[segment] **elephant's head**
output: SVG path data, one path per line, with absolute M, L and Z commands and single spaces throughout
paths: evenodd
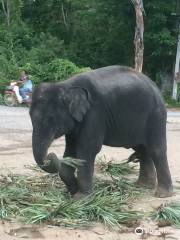
M 60 165 L 55 161 L 51 161 L 49 164 L 45 165 L 45 161 L 48 157 L 47 156 L 48 149 L 54 139 L 61 137 L 62 135 L 69 134 L 72 132 L 77 122 L 81 122 L 90 107 L 90 97 L 89 93 L 86 89 L 79 87 L 70 87 L 63 84 L 55 84 L 43 83 L 35 88 L 32 98 L 32 104 L 30 110 L 30 114 L 33 127 L 32 144 L 34 157 L 38 165 L 44 170 L 50 173 L 54 173 L 59 171 L 58 166 Z

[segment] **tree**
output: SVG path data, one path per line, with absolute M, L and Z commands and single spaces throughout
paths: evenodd
M 144 23 L 143 14 L 144 10 L 143 5 L 143 1 L 141 0 L 131 0 L 134 5 L 136 14 L 136 22 L 135 35 L 134 39 L 135 51 L 135 70 L 139 72 L 142 72 L 143 64 L 144 45 L 143 35 L 144 33 Z
M 0 81 L 4 78 L 10 79 L 15 76 L 15 69 L 29 63 L 34 66 L 44 67 L 56 58 L 61 58 L 70 60 L 79 66 L 88 66 L 92 68 L 96 68 L 104 66 L 118 64 L 123 65 L 134 66 L 133 40 L 134 36 L 134 16 L 135 12 L 131 5 L 131 1 L 123 0 L 45 0 L 0 0 L 0 65 L 3 66 L 0 70 Z M 173 29 L 173 23 L 171 16 L 173 5 L 172 1 L 155 0 L 144 1 L 144 5 L 147 17 L 145 20 L 146 31 L 144 33 L 144 40 L 145 50 L 143 71 L 154 79 L 162 71 L 172 72 L 173 64 L 176 48 L 176 36 Z M 140 29 L 140 36 L 142 39 L 143 33 Z M 140 41 L 140 45 L 142 48 L 142 41 Z M 7 2 L 9 7 L 7 12 Z
M 9 0 L 1 0 L 2 7 L 3 11 L 4 14 L 6 19 L 7 25 L 8 27 L 10 24 L 10 4 Z

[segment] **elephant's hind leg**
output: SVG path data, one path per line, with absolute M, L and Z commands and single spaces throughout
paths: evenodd
M 168 197 L 172 196 L 173 192 L 173 189 L 171 177 L 167 160 L 166 150 L 161 146 L 160 146 L 151 150 L 151 155 L 155 165 L 157 173 L 158 184 L 157 189 L 155 195 L 158 197 Z
M 136 150 L 138 157 L 140 161 L 140 168 L 139 177 L 137 181 L 137 185 L 139 186 L 143 186 L 149 188 L 154 188 L 156 184 L 156 173 L 154 165 L 152 158 L 148 155 L 146 148 L 143 146 L 139 146 Z
M 158 186 L 157 184 L 156 196 L 159 197 L 167 197 L 172 196 L 173 192 L 173 188 L 172 183 L 171 176 L 168 164 L 167 158 L 167 154 L 166 133 L 166 120 L 165 115 L 159 114 L 158 115 L 154 115 L 151 122 L 151 126 L 153 126 L 149 129 L 148 140 L 148 152 L 153 160 L 156 170 L 157 174 Z

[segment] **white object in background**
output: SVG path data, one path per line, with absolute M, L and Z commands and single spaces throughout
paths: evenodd
M 22 99 L 23 100 L 21 95 L 19 93 L 19 87 L 18 86 L 14 86 L 14 88 L 13 89 L 16 95 L 17 99 L 19 103 L 22 103 Z
M 176 60 L 175 69 L 174 78 L 173 87 L 172 98 L 175 100 L 177 100 L 177 92 L 178 86 L 176 78 L 177 73 L 180 71 L 180 35 L 179 33 L 177 47 Z

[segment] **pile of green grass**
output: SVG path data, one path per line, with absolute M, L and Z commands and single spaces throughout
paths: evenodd
M 120 162 L 122 163 L 117 163 L 113 162 L 113 160 L 108 162 L 100 161 L 98 164 L 98 165 L 102 172 L 103 172 L 111 176 L 111 177 L 115 177 L 124 176 L 130 174 L 135 173 L 135 165 L 131 165 L 126 161 Z
M 44 222 L 48 224 L 61 226 L 80 227 L 91 225 L 94 222 L 100 222 L 111 228 L 117 227 L 120 223 L 129 224 L 137 222 L 141 217 L 140 213 L 131 210 L 132 202 L 133 200 L 138 198 L 142 193 L 140 189 L 135 187 L 134 184 L 122 176 L 117 177 L 110 181 L 101 179 L 96 179 L 94 185 L 93 194 L 81 200 L 75 200 L 70 197 L 61 181 L 56 175 L 44 174 L 39 173 L 39 177 L 31 177 L 16 175 L 10 175 L 7 177 L 0 177 L 0 219 L 10 219 L 14 218 L 27 223 L 39 223 Z M 118 169 L 122 166 L 118 165 Z
M 173 225 L 179 228 L 180 228 L 180 202 L 169 202 L 171 203 L 161 204 L 155 212 L 153 212 L 152 217 L 158 224 L 158 226 L 162 227 L 164 226 Z

